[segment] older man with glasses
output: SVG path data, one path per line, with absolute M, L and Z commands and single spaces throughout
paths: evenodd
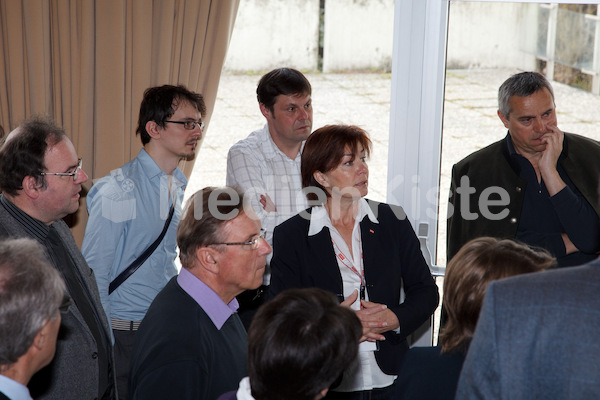
M 82 251 L 88 263 L 95 273 L 103 306 L 111 322 L 114 338 L 115 357 L 119 398 L 123 400 L 128 398 L 127 387 L 130 355 L 135 334 L 151 303 L 157 294 L 177 272 L 175 264 L 176 250 L 175 234 L 181 213 L 181 206 L 187 180 L 177 164 L 183 159 L 194 159 L 198 141 L 201 137 L 206 109 L 202 95 L 190 91 L 183 86 L 164 85 L 149 88 L 145 91 L 141 105 L 136 133 L 140 136 L 143 146 L 136 158 L 96 182 L 87 196 L 87 206 L 89 217 L 83 242 Z
M 138 331 L 132 356 L 130 387 L 132 399 L 191 399 L 215 399 L 221 394 L 236 389 L 240 380 L 246 375 L 247 334 L 237 313 L 239 305 L 235 297 L 244 291 L 258 288 L 262 282 L 267 256 L 272 250 L 265 240 L 260 221 L 241 193 L 231 188 L 205 188 L 192 196 L 187 204 L 177 231 L 177 240 L 182 268 L 178 276 L 172 279 L 156 297 Z
M 31 396 L 41 399 L 116 399 L 111 341 L 108 321 L 102 308 L 94 276 L 81 254 L 68 227 L 62 218 L 78 210 L 81 187 L 89 178 L 81 168 L 82 162 L 64 131 L 52 121 L 43 117 L 32 117 L 10 133 L 0 152 L 0 238 L 31 238 L 42 244 L 51 263 L 61 274 L 73 303 L 62 316 L 61 329 L 64 333 L 59 336 L 54 360 L 33 377 L 29 384 Z

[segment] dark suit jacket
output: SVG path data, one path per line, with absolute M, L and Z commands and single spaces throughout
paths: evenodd
M 396 382 L 399 400 L 454 400 L 458 381 L 465 356 L 464 352 L 441 353 L 441 346 L 433 347 L 411 347 L 404 357 L 402 366 Z
M 519 165 L 510 157 L 506 140 L 502 139 L 468 156 L 453 166 L 448 209 L 447 240 L 447 260 L 451 259 L 465 243 L 477 237 L 488 236 L 512 239 L 516 237 L 527 182 L 519 176 Z M 598 193 L 598 187 L 600 179 L 600 143 L 594 140 L 570 133 L 565 133 L 563 156 L 559 162 L 573 183 L 600 217 L 600 205 Z M 499 187 L 505 189 L 510 197 L 510 204 L 506 205 L 491 205 L 488 210 L 493 214 L 498 214 L 505 208 L 510 211 L 503 219 L 493 220 L 483 217 L 479 202 L 480 195 L 483 190 L 491 187 Z M 476 190 L 469 197 L 469 204 L 461 204 L 461 196 L 456 192 L 462 177 L 468 177 L 469 186 Z M 467 207 L 470 212 L 479 215 L 474 219 L 466 219 L 461 213 L 461 207 Z M 497 194 L 489 197 L 491 199 L 500 199 Z
M 53 361 L 34 375 L 29 385 L 30 390 L 37 399 L 54 399 L 58 400 L 73 399 L 92 399 L 98 397 L 98 380 L 99 376 L 97 354 L 98 349 L 94 338 L 77 307 L 71 305 L 67 312 L 61 315 L 62 320 Z M 77 246 L 70 230 L 64 221 L 60 220 L 53 223 L 74 263 L 81 273 L 84 281 L 85 291 L 89 294 L 91 305 L 95 307 L 100 320 L 100 329 L 104 329 L 107 339 L 111 337 L 108 321 L 101 304 L 93 271 L 89 268 Z M 4 207 L 0 206 L 0 237 L 30 237 L 25 229 L 6 211 Z M 111 350 L 111 342 L 105 345 Z M 39 390 L 44 395 L 35 395 Z M 112 357 L 109 362 L 114 366 Z
M 583 266 L 552 270 L 522 275 L 492 282 L 487 290 L 477 327 L 464 363 L 457 391 L 457 399 L 579 399 L 583 400 L 600 398 L 600 388 L 598 332 L 600 328 L 600 261 L 596 260 Z
M 4 393 L 0 392 L 0 400 L 12 400 L 8 398 Z
M 437 306 L 439 299 L 438 290 L 420 250 L 419 242 L 401 207 L 387 205 L 383 203 L 368 202 L 380 223 L 374 223 L 366 216 L 360 224 L 364 265 L 368 296 L 370 301 L 387 305 L 391 311 L 395 313 L 400 323 L 400 333 L 385 332 L 386 341 L 379 341 L 380 350 L 374 353 L 379 366 L 384 373 L 394 375 L 398 373 L 402 357 L 408 348 L 406 338 L 429 318 Z M 270 265 L 272 272 L 267 299 L 271 299 L 281 291 L 290 288 L 317 287 L 330 291 L 343 300 L 343 284 L 333 247 L 329 230 L 325 229 L 313 236 L 308 236 L 310 220 L 302 216 L 304 212 L 291 218 L 275 228 L 273 243 L 274 254 Z M 400 290 L 403 286 L 406 297 L 404 301 L 400 303 Z

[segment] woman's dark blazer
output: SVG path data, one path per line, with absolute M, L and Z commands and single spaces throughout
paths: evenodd
M 439 299 L 438 289 L 420 250 L 420 244 L 404 212 L 401 207 L 368 201 L 379 223 L 374 223 L 366 216 L 360 224 L 365 274 L 368 296 L 370 301 L 387 305 L 390 310 L 396 314 L 400 324 L 400 334 L 390 331 L 385 333 L 386 340 L 378 342 L 380 350 L 375 352 L 377 363 L 383 372 L 390 375 L 397 375 L 400 367 L 403 355 L 408 348 L 406 338 L 429 318 L 437 306 Z M 318 287 L 335 293 L 341 301 L 343 297 L 342 280 L 328 228 L 309 238 L 310 208 L 291 218 L 275 228 L 273 242 L 273 257 L 270 265 L 272 274 L 267 299 L 273 298 L 280 292 L 289 288 Z M 400 291 L 402 285 L 405 293 L 405 300 L 400 303 Z

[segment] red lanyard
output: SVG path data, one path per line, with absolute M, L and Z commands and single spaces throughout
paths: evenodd
M 337 257 L 343 265 L 352 271 L 356 275 L 360 278 L 360 299 L 365 301 L 365 287 L 364 266 L 360 272 L 352 265 L 346 264 L 346 259 L 347 259 L 336 244 L 332 238 L 332 243 Z M 359 262 L 362 266 L 363 258 L 362 249 L 360 237 L 359 238 L 360 258 Z

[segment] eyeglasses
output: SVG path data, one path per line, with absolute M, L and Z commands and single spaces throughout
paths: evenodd
M 57 173 L 47 172 L 41 172 L 40 175 L 48 175 L 67 176 L 73 176 L 73 181 L 76 181 L 78 177 L 79 172 L 81 171 L 82 165 L 82 158 L 80 158 L 79 157 L 77 166 L 74 172 Z
M 231 242 L 213 243 L 213 245 L 245 245 L 250 246 L 253 250 L 258 248 L 261 239 L 265 240 L 266 234 L 266 230 L 262 229 L 261 229 L 259 235 L 253 239 L 249 241 L 243 242 Z
M 167 120 L 164 122 L 179 124 L 183 125 L 186 130 L 191 130 L 195 129 L 196 126 L 199 126 L 201 130 L 203 130 L 205 123 L 202 121 L 175 121 Z

